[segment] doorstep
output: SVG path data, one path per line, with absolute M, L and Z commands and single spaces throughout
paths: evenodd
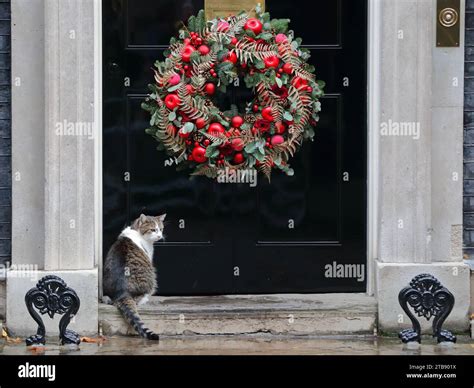
M 147 327 L 161 335 L 230 335 L 264 333 L 292 335 L 344 335 L 351 334 L 362 335 L 373 334 L 376 323 L 377 305 L 374 297 L 363 294 L 282 294 L 278 295 L 244 295 L 177 297 L 152 297 L 147 304 L 139 307 L 139 313 Z M 124 335 L 132 333 L 114 306 L 99 303 L 99 321 L 103 335 Z

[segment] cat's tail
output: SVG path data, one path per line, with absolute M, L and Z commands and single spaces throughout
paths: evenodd
M 125 319 L 135 330 L 141 337 L 151 340 L 159 340 L 159 335 L 144 326 L 144 324 L 138 314 L 136 304 L 133 298 L 129 297 L 125 297 L 116 301 L 115 304 Z

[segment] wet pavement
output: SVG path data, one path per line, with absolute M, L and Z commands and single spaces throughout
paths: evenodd
M 102 343 L 81 343 L 79 349 L 72 347 L 58 345 L 55 338 L 50 338 L 45 347 L 36 347 L 29 349 L 25 346 L 23 341 L 18 343 L 8 343 L 4 340 L 0 340 L 0 355 L 57 355 L 61 354 L 88 355 L 441 355 L 474 355 L 474 341 L 466 336 L 459 337 L 457 344 L 446 344 L 438 345 L 435 340 L 430 337 L 425 338 L 421 346 L 416 344 L 404 345 L 396 338 L 354 337 L 329 337 L 325 338 L 299 337 L 289 337 L 265 335 L 256 335 L 252 336 L 216 336 L 162 337 L 158 343 L 145 340 L 135 337 L 109 337 Z

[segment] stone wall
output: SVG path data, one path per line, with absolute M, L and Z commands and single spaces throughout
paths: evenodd
M 381 7 L 381 42 L 380 123 L 395 123 L 419 129 L 408 133 L 380 134 L 379 159 L 379 224 L 378 255 L 376 265 L 376 291 L 379 315 L 379 328 L 386 332 L 394 332 L 409 326 L 410 322 L 399 306 L 397 298 L 399 292 L 415 276 L 421 273 L 431 273 L 452 291 L 456 299 L 456 305 L 445 325 L 459 331 L 467 330 L 470 292 L 469 268 L 462 259 L 463 187 L 463 151 L 464 37 L 461 36 L 460 47 L 436 47 L 436 27 L 437 15 L 436 2 L 429 0 L 406 0 L 402 1 L 371 1 L 372 5 Z M 464 28 L 464 12 L 460 18 L 461 32 Z M 464 0 L 460 5 L 464 10 Z M 474 196 L 474 179 L 472 190 Z

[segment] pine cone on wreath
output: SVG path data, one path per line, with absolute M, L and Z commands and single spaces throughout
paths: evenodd
M 193 136 L 194 141 L 198 142 L 202 142 L 204 140 L 204 136 L 203 134 L 199 132 L 195 132 Z
M 245 121 L 252 124 L 255 123 L 256 119 L 255 115 L 245 115 L 244 118 Z

